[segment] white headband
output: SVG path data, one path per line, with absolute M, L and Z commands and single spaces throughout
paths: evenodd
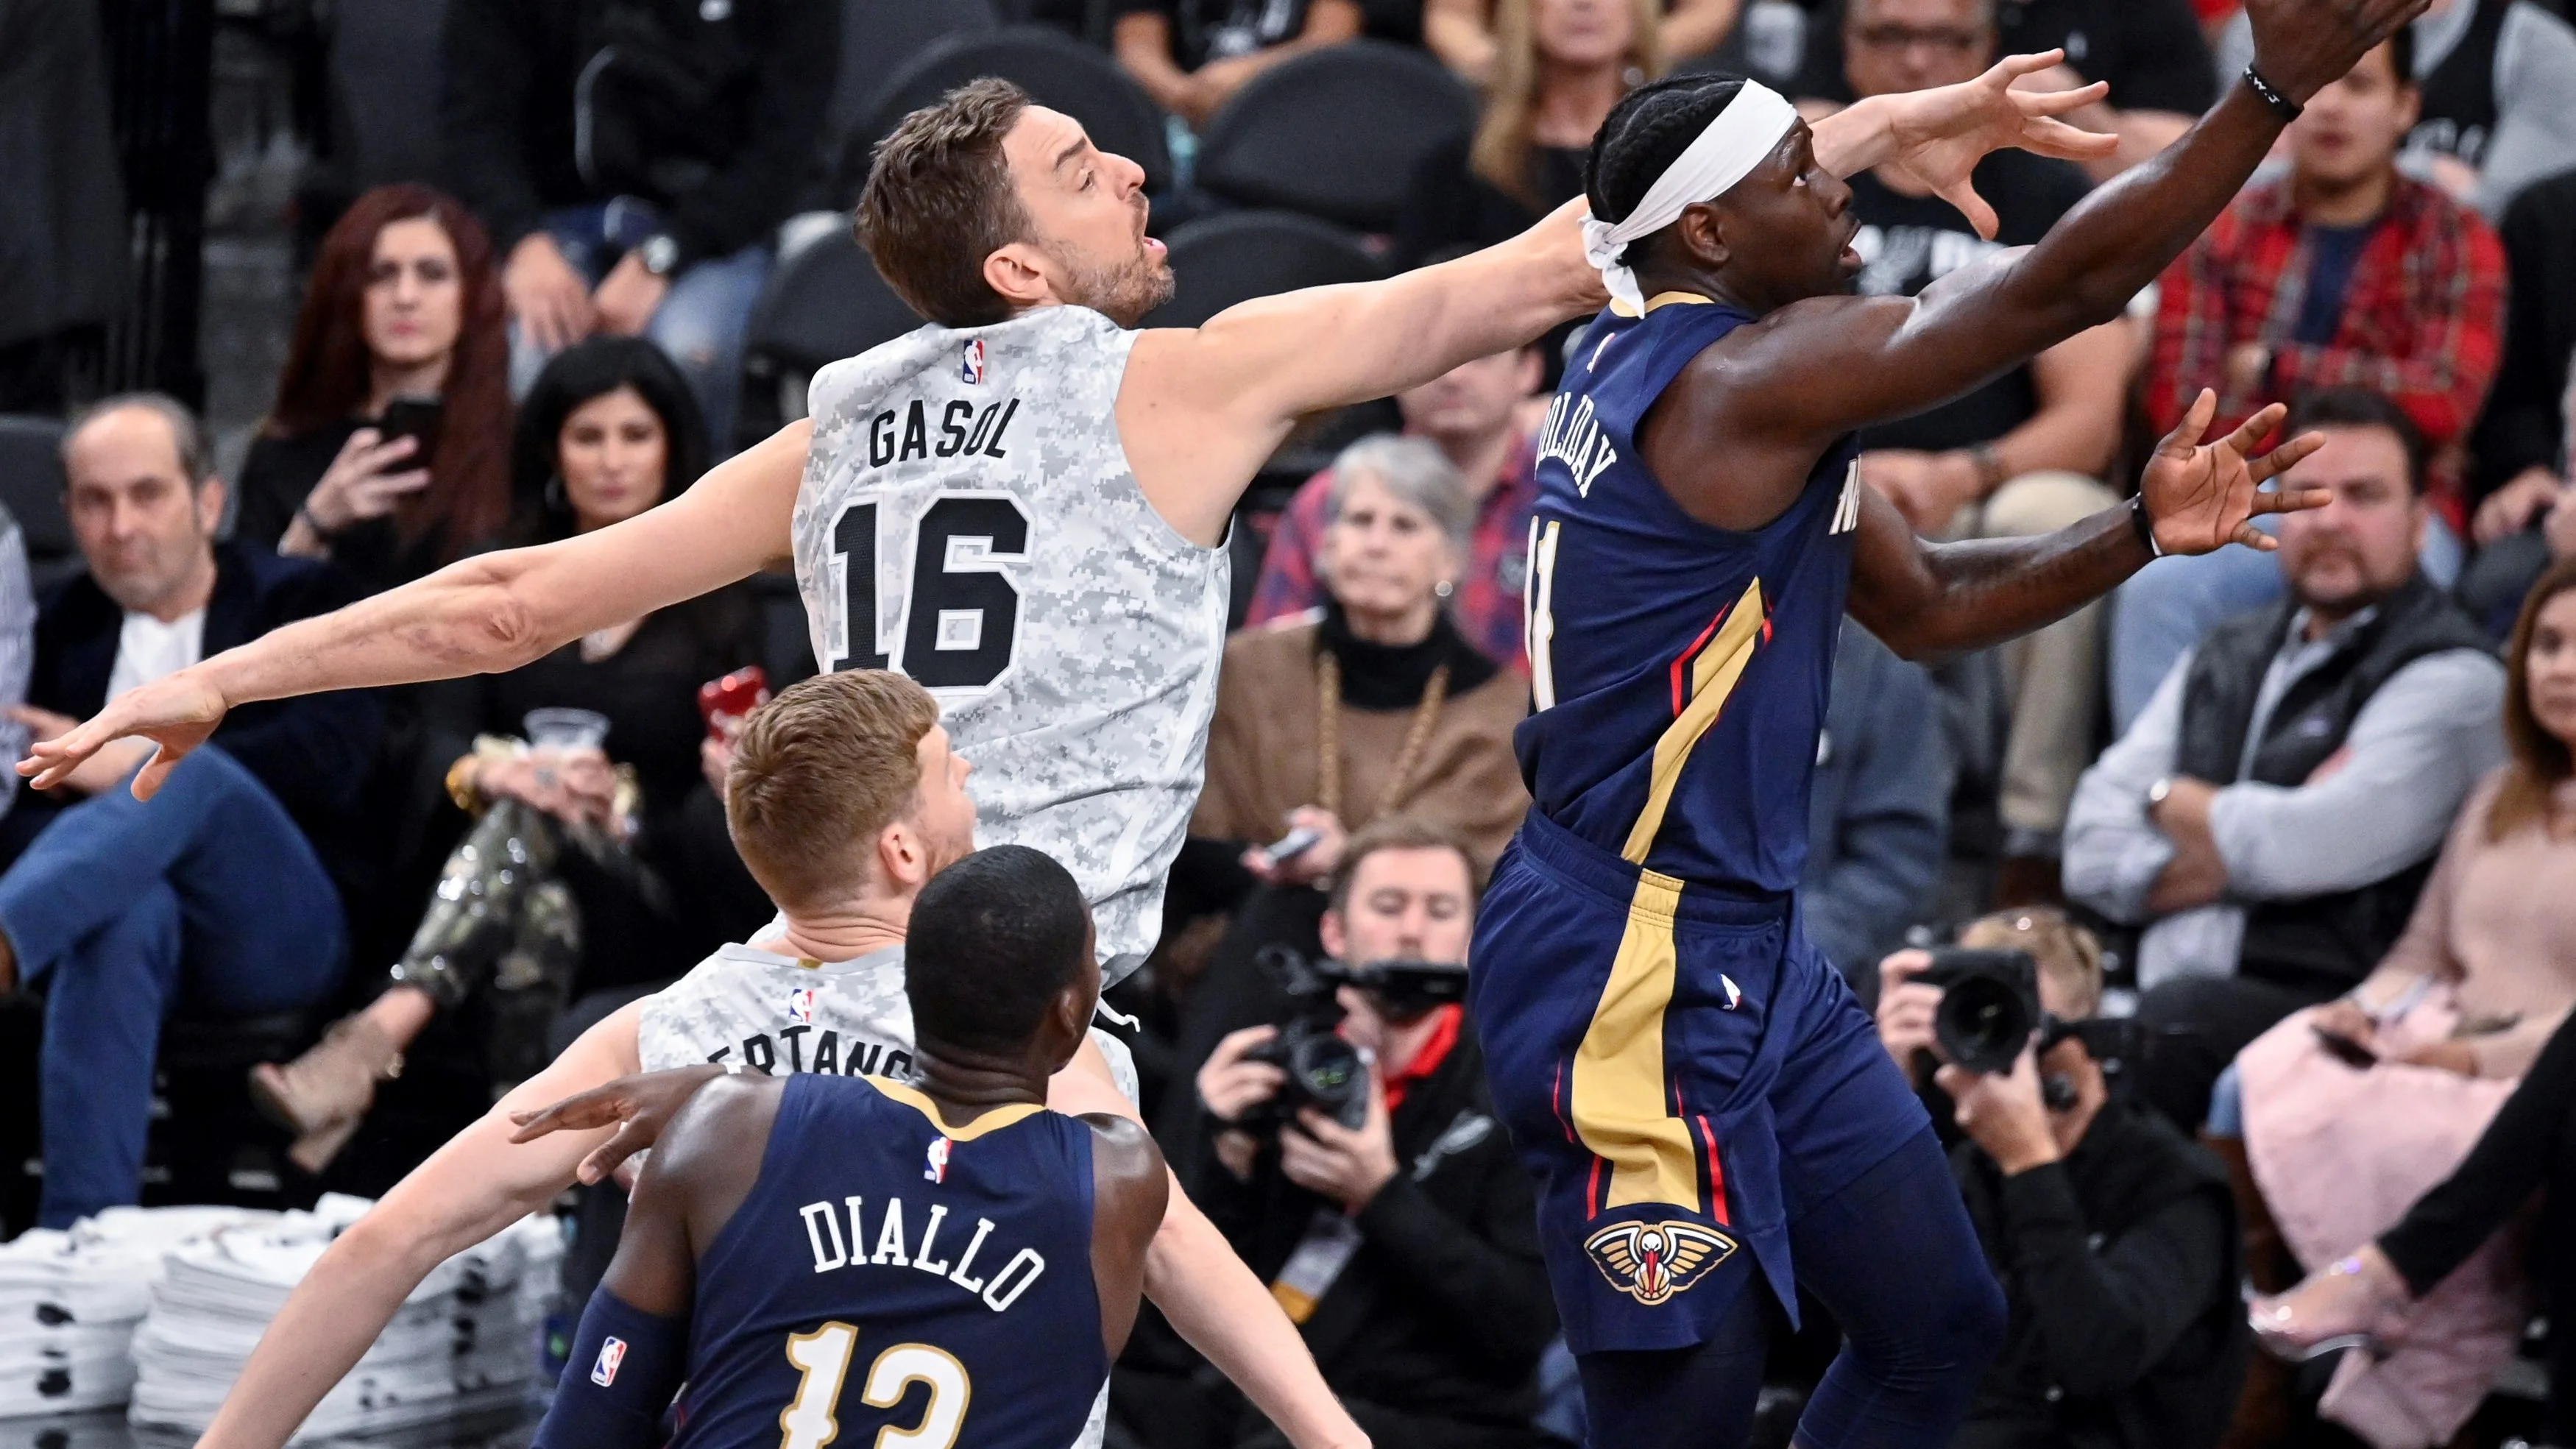
M 1589 217 L 1581 224 L 1587 259 L 1600 271 L 1613 299 L 1641 312 L 1645 301 L 1633 272 L 1618 260 L 1626 245 L 1669 226 L 1687 206 L 1718 198 L 1763 161 L 1798 119 L 1794 106 L 1774 91 L 1748 78 L 1738 93 L 1648 190 L 1624 220 L 1612 225 Z

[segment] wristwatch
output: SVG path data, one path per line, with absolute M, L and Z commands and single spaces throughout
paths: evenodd
M 677 269 L 680 257 L 679 243 L 667 233 L 658 233 L 646 238 L 636 246 L 635 252 L 641 264 L 648 273 L 656 277 L 667 277 Z
M 2173 776 L 2165 776 L 2157 779 L 2148 787 L 2145 798 L 2147 808 L 2150 813 L 2169 798 L 2174 784 Z

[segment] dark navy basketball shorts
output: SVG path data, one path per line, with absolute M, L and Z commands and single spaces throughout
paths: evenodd
M 1795 1317 L 1788 1225 L 1803 1209 L 1848 1185 L 1927 1128 L 1926 1114 L 1842 979 L 1799 932 L 1793 896 L 1736 896 L 1642 869 L 1532 813 L 1501 862 L 1480 911 L 1470 978 L 1471 1002 L 1498 1110 L 1538 1188 L 1540 1240 L 1573 1351 L 1668 1349 L 1700 1343 L 1758 1271 Z

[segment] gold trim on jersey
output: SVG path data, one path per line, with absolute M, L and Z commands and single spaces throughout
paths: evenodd
M 1766 621 L 1761 581 L 1753 579 L 1691 664 L 1691 692 L 1688 701 L 1655 744 L 1648 797 L 1621 853 L 1627 862 L 1642 866 L 1662 825 L 1681 772 L 1697 742 L 1716 721 L 1751 658 Z
M 1711 305 L 1715 300 L 1705 295 L 1684 291 L 1674 290 L 1660 293 L 1646 301 L 1642 312 L 1631 308 L 1625 302 L 1614 299 L 1609 306 L 1614 315 L 1632 318 L 1650 313 L 1665 305 Z
M 1678 970 L 1673 926 L 1684 883 L 1652 870 L 1641 870 L 1620 945 L 1587 1031 L 1574 1056 L 1569 1116 L 1580 1141 L 1610 1165 L 1610 1180 L 1596 1210 L 1664 1203 L 1703 1213 L 1696 1146 L 1689 1126 L 1677 1113 L 1665 1072 L 1664 1025 Z M 1680 774 L 1697 743 L 1715 723 L 1748 666 L 1765 625 L 1765 603 L 1759 578 L 1751 581 L 1689 662 L 1690 695 L 1654 747 L 1648 798 L 1622 851 L 1623 859 L 1642 867 L 1668 811 Z
M 868 1076 L 863 1079 L 890 1099 L 914 1108 L 926 1116 L 937 1130 L 954 1141 L 968 1141 L 1016 1123 L 1047 1110 L 1043 1105 L 1031 1103 L 1014 1103 L 991 1109 L 961 1126 L 953 1126 L 944 1121 L 932 1100 L 917 1089 L 881 1076 Z

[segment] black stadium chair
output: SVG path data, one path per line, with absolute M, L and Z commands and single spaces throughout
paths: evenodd
M 1311 51 L 1265 71 L 1247 84 L 1212 120 L 1200 139 L 1196 183 L 1206 191 L 1239 204 L 1292 210 L 1368 231 L 1391 231 L 1421 160 L 1432 150 L 1466 133 L 1475 122 L 1475 101 L 1469 90 L 1423 51 L 1383 42 L 1362 40 Z
M 1015 81 L 1038 102 L 1080 120 L 1099 149 L 1128 157 L 1144 169 L 1147 191 L 1159 194 L 1171 184 L 1172 168 L 1162 113 L 1109 56 L 1050 28 L 1017 25 L 987 34 L 956 34 L 931 44 L 881 89 L 866 122 L 851 133 L 840 171 L 842 185 L 854 199 L 875 143 L 893 130 L 903 117 L 969 80 L 990 76 Z
M 21 527 L 35 587 L 39 594 L 52 583 L 84 567 L 66 514 L 59 448 L 63 424 L 46 416 L 0 415 L 0 500 Z
M 744 339 L 744 371 L 735 440 L 745 447 L 805 413 L 805 389 L 814 372 L 832 361 L 853 356 L 923 325 L 921 320 L 884 282 L 845 225 L 781 260 L 755 303 Z
M 1167 241 L 1177 286 L 1172 300 L 1145 318 L 1144 326 L 1193 328 L 1223 310 L 1245 300 L 1311 286 L 1374 280 L 1384 275 L 1383 267 L 1347 230 L 1287 211 L 1232 212 L 1192 222 L 1176 230 Z
M 841 61 L 825 119 L 826 139 L 817 159 L 828 169 L 838 168 L 849 147 L 856 144 L 863 176 L 865 151 L 877 134 L 863 132 L 873 115 L 878 96 L 920 54 L 942 40 L 961 34 L 987 34 L 1001 23 L 992 0 L 841 0 Z M 844 210 L 855 201 L 855 174 L 846 190 L 835 184 L 835 194 L 819 200 L 826 207 Z

